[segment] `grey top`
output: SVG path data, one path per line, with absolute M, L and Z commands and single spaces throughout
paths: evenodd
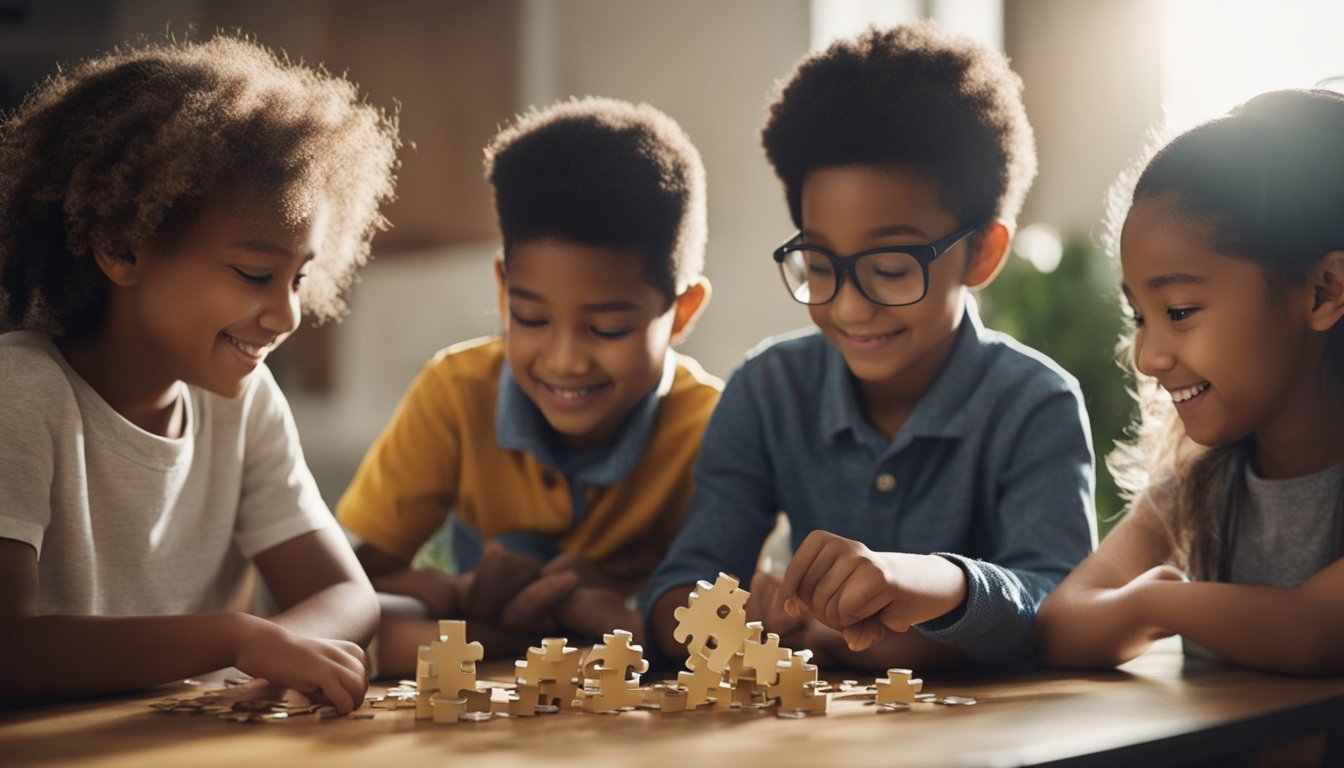
M 1333 561 L 1334 516 L 1338 513 L 1339 495 L 1344 484 L 1344 463 L 1312 475 L 1279 480 L 1260 478 L 1246 461 L 1243 473 L 1246 493 L 1233 547 L 1229 582 L 1291 588 L 1300 585 Z M 1221 657 L 1194 642 L 1182 637 L 1184 650 L 1187 655 L 1217 660 Z
M 932 639 L 959 647 L 973 659 L 1004 661 L 1032 659 L 1033 614 L 1046 595 L 1096 544 L 1093 502 L 1094 464 L 1085 411 L 1076 381 L 1045 356 L 982 326 L 971 301 L 946 364 L 899 431 L 890 441 L 866 420 L 855 395 L 854 380 L 840 351 L 816 331 L 768 341 L 733 374 L 707 427 L 695 471 L 696 493 L 670 552 L 651 578 L 642 602 L 646 619 L 656 599 L 669 589 L 712 579 L 721 570 L 738 576 L 747 589 L 762 544 L 781 510 L 788 516 L 794 549 L 815 528 L 858 540 L 875 550 L 942 554 L 965 570 L 968 586 L 966 603 L 949 614 L 915 628 Z
M 1259 477 L 1247 462 L 1244 474 L 1246 489 L 1246 504 L 1239 523 L 1232 555 L 1230 574 L 1232 582 L 1287 587 L 1297 587 L 1332 561 L 1334 519 L 1338 509 L 1338 498 L 1344 479 L 1344 464 L 1337 465 L 1317 474 L 1281 480 L 1269 480 Z

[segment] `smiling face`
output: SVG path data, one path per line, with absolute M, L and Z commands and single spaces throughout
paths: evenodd
M 227 398 L 242 393 L 247 379 L 268 353 L 296 329 L 300 317 L 298 291 L 304 265 L 312 258 L 325 230 L 325 214 L 299 225 L 286 224 L 274 207 L 239 193 L 214 198 L 204 205 L 185 232 L 168 247 L 136 249 L 135 281 L 121 288 L 131 331 L 155 368 L 144 375 L 168 381 L 185 381 Z
M 659 383 L 674 330 L 674 310 L 668 296 L 644 277 L 637 254 L 554 239 L 537 239 L 514 244 L 508 254 L 507 272 L 498 264 L 500 316 L 503 320 L 508 364 L 522 389 L 570 446 L 598 445 L 613 438 L 627 413 Z
M 867 301 L 847 279 L 831 303 L 808 307 L 813 320 L 830 341 L 839 348 L 869 404 L 895 392 L 916 400 L 927 388 L 949 354 L 964 308 L 964 281 L 969 242 L 964 240 L 945 252 L 930 264 L 927 294 L 918 304 L 887 308 Z M 805 178 L 802 190 L 803 241 L 826 248 L 842 257 L 877 246 L 931 243 L 969 223 L 960 221 L 939 202 L 937 185 L 922 175 L 908 171 L 857 166 L 814 169 Z
M 1139 371 L 1154 378 L 1169 392 L 1188 435 L 1199 444 L 1210 446 L 1230 443 L 1289 419 L 1299 403 L 1312 402 L 1303 386 L 1314 380 L 1303 363 L 1312 360 L 1305 314 L 1288 310 L 1294 301 L 1291 288 L 1287 300 L 1271 295 L 1262 269 L 1253 262 L 1225 255 L 1211 248 L 1203 226 L 1178 213 L 1177 202 L 1164 196 L 1137 202 L 1128 215 L 1120 239 L 1125 294 L 1135 315 L 1134 361 Z

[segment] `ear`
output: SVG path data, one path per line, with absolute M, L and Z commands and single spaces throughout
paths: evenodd
M 1336 325 L 1344 314 L 1344 251 L 1332 251 L 1324 256 L 1317 265 L 1312 274 L 1312 285 L 1314 297 L 1309 323 L 1313 330 L 1324 332 L 1328 331 Z
M 137 248 L 132 247 L 124 254 L 118 254 L 103 246 L 96 246 L 93 250 L 94 259 L 101 270 L 113 284 L 122 287 L 130 287 L 138 283 L 143 276 L 147 259 L 142 255 L 137 255 Z
M 497 286 L 497 310 L 502 326 L 507 326 L 507 291 L 503 252 L 502 251 L 496 255 L 494 262 L 494 270 Z
M 973 237 L 974 249 L 968 258 L 963 283 L 970 288 L 979 288 L 988 285 L 998 273 L 1005 263 L 1011 236 L 1009 229 L 1003 222 L 996 220 L 986 225 Z
M 701 276 L 698 280 L 690 285 L 680 294 L 676 298 L 674 304 L 674 319 L 671 338 L 673 344 L 679 343 L 687 337 L 693 329 L 695 323 L 708 304 L 711 293 L 711 285 L 707 278 Z

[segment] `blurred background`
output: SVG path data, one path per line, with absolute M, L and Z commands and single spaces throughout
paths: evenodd
M 311 467 L 332 506 L 419 367 L 440 347 L 497 329 L 490 261 L 499 243 L 488 188 L 481 178 L 481 148 L 517 112 L 573 95 L 596 94 L 652 103 L 678 120 L 702 152 L 709 179 L 709 239 L 706 271 L 715 295 L 696 332 L 682 349 L 725 378 L 747 349 L 766 336 L 809 324 L 806 310 L 788 299 L 768 254 L 791 233 L 783 195 L 759 148 L 758 134 L 772 90 L 803 54 L 873 23 L 887 24 L 927 17 L 1006 52 L 1025 84 L 1025 102 L 1036 133 L 1041 168 L 1022 215 L 1009 266 L 980 299 L 986 322 L 1053 356 L 1081 381 L 1100 459 L 1129 422 L 1130 402 L 1112 351 L 1122 326 L 1115 268 L 1101 248 L 1107 192 L 1117 175 L 1141 158 L 1150 138 L 1205 120 L 1266 89 L 1309 86 L 1344 73 L 1344 0 L 379 0 L 0 0 L 0 108 L 14 109 L 28 89 L 57 66 L 130 41 L 207 37 L 216 30 L 240 30 L 293 58 L 348 74 L 375 104 L 399 111 L 404 141 L 398 201 L 386 212 L 395 227 L 375 240 L 375 257 L 350 295 L 351 314 L 345 321 L 298 333 L 270 362 L 293 405 Z M 1099 459 L 1098 513 L 1103 532 L 1121 504 Z

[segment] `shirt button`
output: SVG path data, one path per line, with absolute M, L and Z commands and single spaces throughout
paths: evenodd
M 882 473 L 877 476 L 875 484 L 878 491 L 886 493 L 894 490 L 897 484 L 896 478 L 891 473 Z

